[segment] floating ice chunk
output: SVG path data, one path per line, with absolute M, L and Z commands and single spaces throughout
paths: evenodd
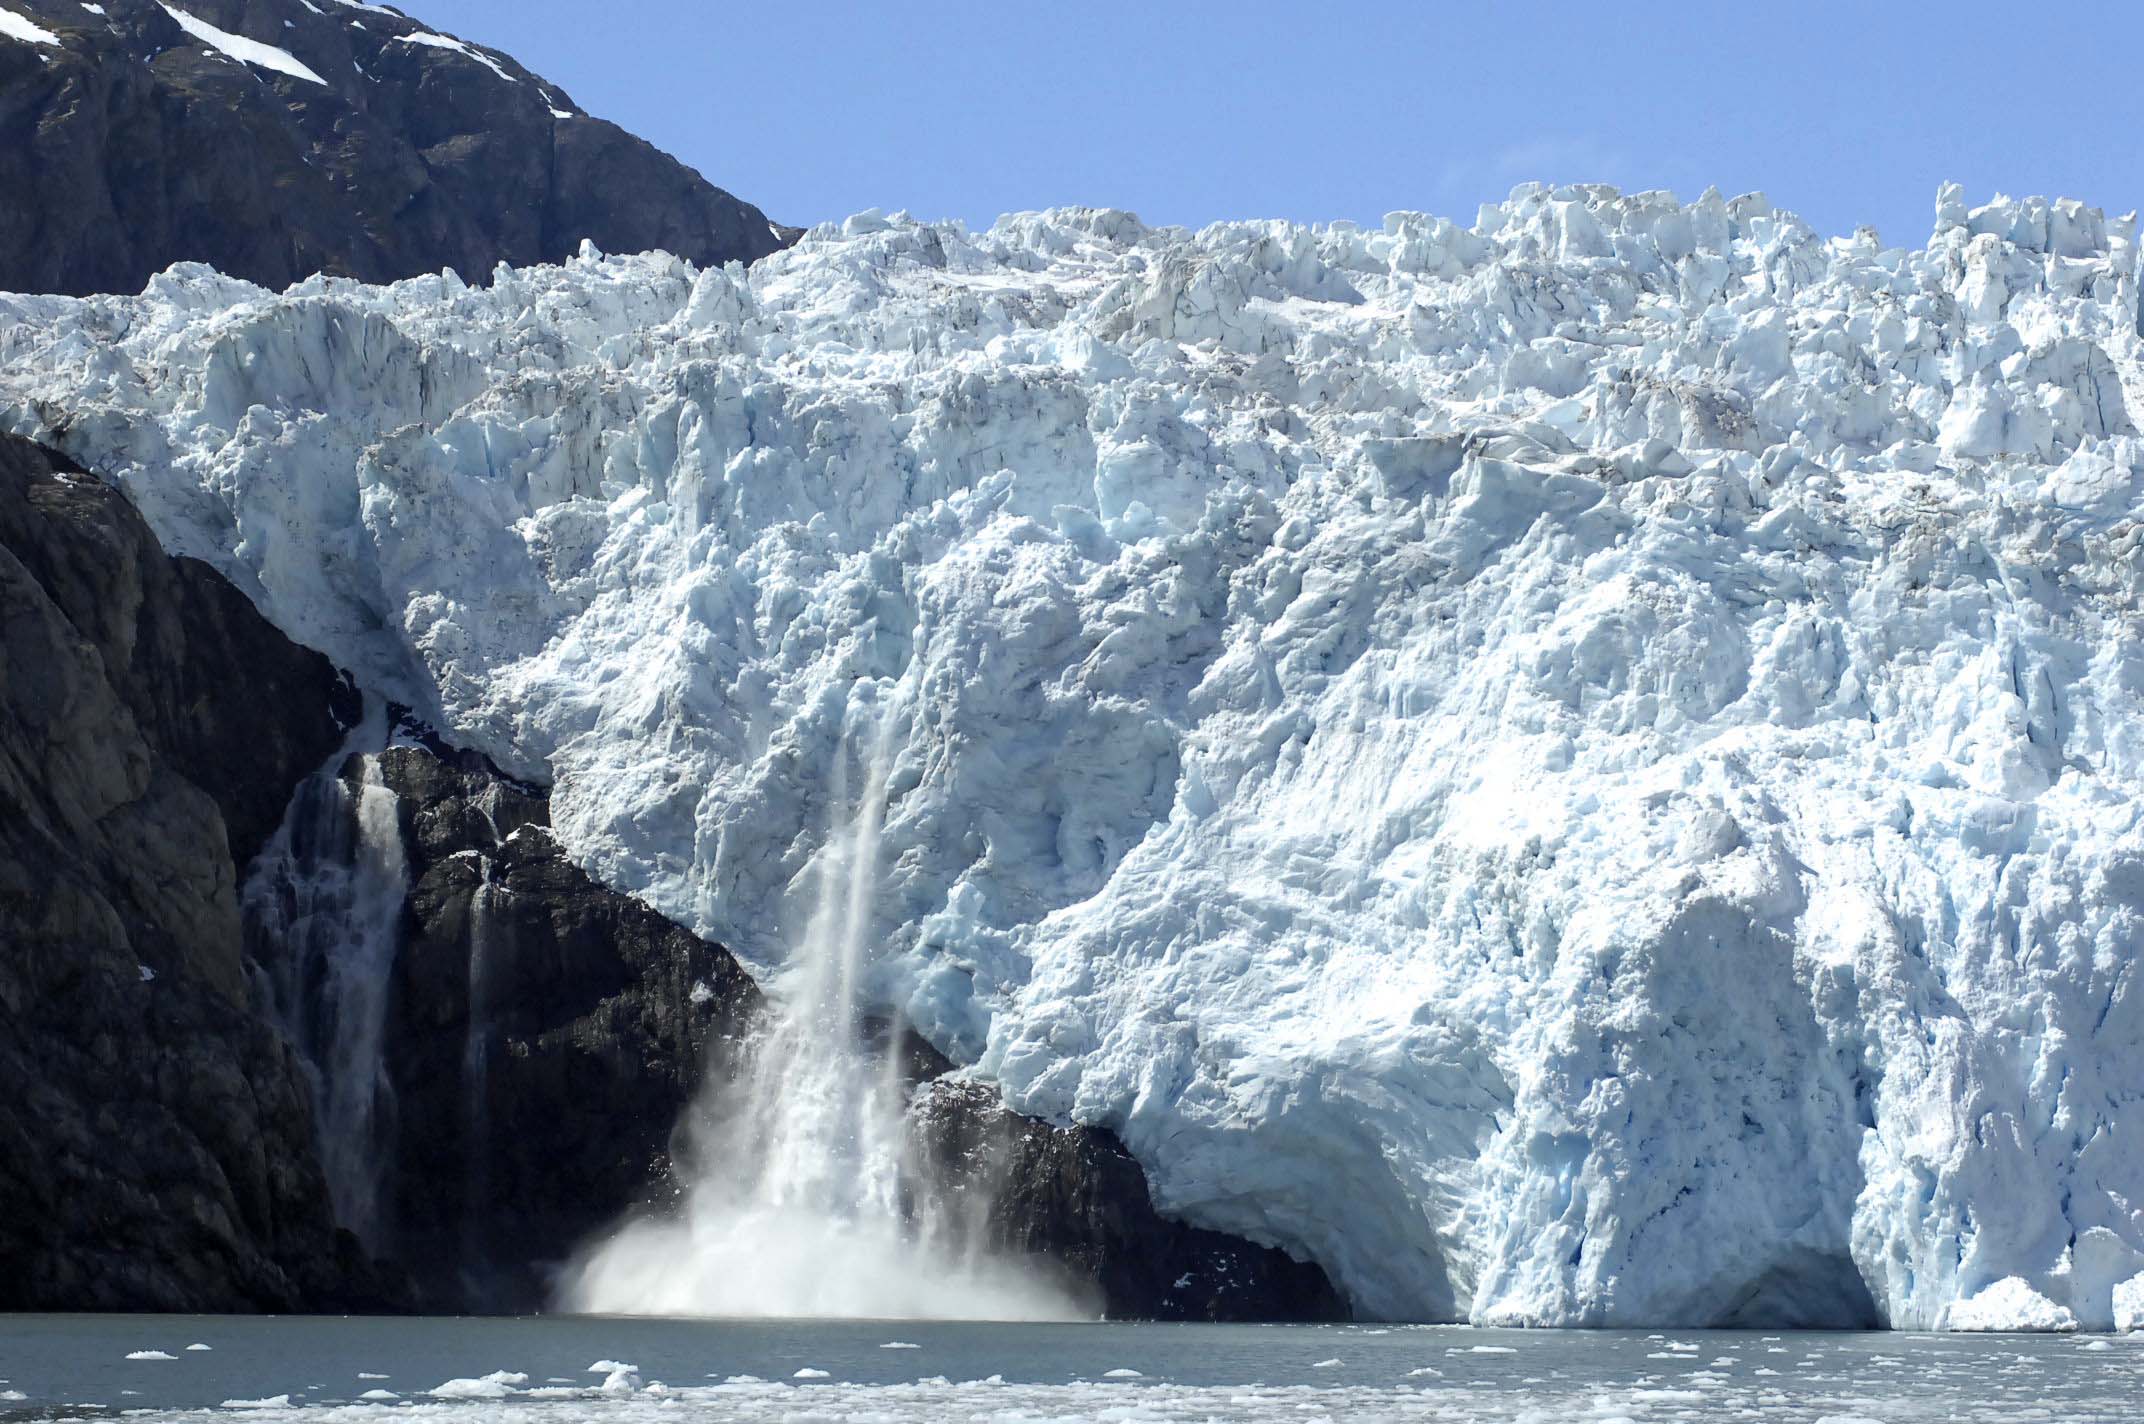
M 1340 1367 L 1343 1363 L 1342 1359 L 1336 1357 L 1314 1362 L 1310 1368 L 1321 1369 Z
M 830 1371 L 809 1367 L 803 1367 L 794 1372 L 792 1379 L 825 1379 L 830 1378 Z
M 189 1352 L 206 1352 L 210 1351 L 214 1348 L 206 1343 L 196 1342 L 188 1345 L 184 1348 Z
M 160 0 L 160 6 L 187 33 L 216 51 L 247 64 L 324 86 L 326 81 L 288 51 L 220 29 Z
M 287 1393 L 259 1398 L 229 1398 L 221 1401 L 219 1407 L 226 1409 L 242 1409 L 261 1410 L 290 1408 L 293 1397 Z
M 1443 1377 L 1443 1371 L 1434 1367 L 1424 1366 L 1409 1370 L 1408 1377 Z
M 497 1371 L 481 1377 L 449 1379 L 428 1392 L 433 1398 L 452 1399 L 497 1399 L 509 1397 L 528 1384 L 529 1376 L 524 1372 Z
M 158 1349 L 144 1349 L 128 1353 L 125 1358 L 131 1361 L 170 1361 L 177 1360 L 177 1356 Z
M 2078 1323 L 2070 1310 L 2034 1290 L 2022 1277 L 2010 1276 L 1996 1282 L 1950 1308 L 1947 1324 L 1950 1329 L 1962 1331 L 2075 1331 Z
M 1141 1371 L 1128 1368 L 1117 1368 L 1104 1372 L 1103 1379 L 1136 1379 L 1144 1377 Z
M 27 1399 L 27 1395 L 21 1391 L 10 1388 L 8 1389 L 0 1389 L 0 1401 L 9 1402 L 20 1402 Z
M 379 1402 L 395 1400 L 401 1398 L 397 1393 L 378 1387 L 364 1391 L 359 1397 L 361 1400 Z
M 918 1344 L 902 1341 L 890 1341 L 882 1344 L 878 1347 L 887 1350 L 912 1350 L 921 1348 Z
M 391 1378 L 390 1374 L 361 1371 L 355 1376 L 360 1380 L 383 1380 Z

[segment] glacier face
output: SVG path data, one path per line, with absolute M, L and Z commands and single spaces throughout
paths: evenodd
M 515 771 L 551 778 L 556 828 L 582 865 L 780 975 L 847 719 L 916 698 L 887 783 L 878 991 L 1021 1110 L 1114 1127 L 1142 1160 L 1163 1209 L 1316 1258 L 1365 1314 L 1561 1324 L 1880 1319 L 1899 1327 L 2105 1325 L 2144 1285 L 2144 615 L 2144 370 L 2133 225 L 2073 204 L 1941 197 L 1925 251 L 1825 238 L 1762 202 L 1527 186 L 1467 228 L 1408 214 L 1372 230 L 1233 223 L 1194 234 L 1095 209 L 1012 216 L 985 233 L 862 214 L 751 267 L 698 272 L 661 255 L 369 287 L 319 279 L 278 294 L 177 267 L 135 299 L 0 297 L 0 405 L 7 421 L 122 481 L 173 551 L 210 559 L 284 627 Z

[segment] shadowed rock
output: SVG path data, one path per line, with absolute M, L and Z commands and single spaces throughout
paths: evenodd
M 287 0 L 106 0 L 100 15 L 71 0 L 14 0 L 14 8 L 59 41 L 50 45 L 0 39 L 0 291 L 138 293 L 150 276 L 179 261 L 198 261 L 277 290 L 320 271 L 379 283 L 451 267 L 471 280 L 485 280 L 495 265 L 562 261 L 586 238 L 608 252 L 665 249 L 703 266 L 754 259 L 786 244 L 794 235 L 639 138 L 584 112 L 560 89 L 502 54 L 451 39 L 389 9 Z M 245 61 L 183 27 L 171 9 L 241 40 L 271 47 L 267 63 Z
M 296 1310 L 376 1305 L 389 1297 L 329 1218 L 301 1066 L 251 1001 L 241 949 L 232 852 L 266 834 L 298 779 L 336 743 L 332 673 L 324 660 L 291 644 L 205 567 L 168 558 L 119 493 L 26 441 L 0 436 L 0 885 L 0 1191 L 0 1309 Z

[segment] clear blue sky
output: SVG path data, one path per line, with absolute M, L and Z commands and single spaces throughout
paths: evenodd
M 1831 234 L 1871 222 L 1890 243 L 1924 241 L 1939 180 L 1957 178 L 1977 204 L 1998 190 L 2078 197 L 2117 213 L 2144 203 L 2144 0 L 1909 3 L 1594 0 L 1590 3 L 1206 3 L 1202 0 L 841 0 L 402 0 L 423 21 L 512 53 L 595 112 L 642 134 L 781 221 L 806 224 L 874 206 L 985 224 L 1001 212 L 1072 202 L 1130 208 L 1152 223 L 1272 216 L 1373 222 L 1391 208 L 1425 209 L 1471 223 L 1476 205 L 1529 178 L 1671 188 L 1687 200 L 1713 183 L 1729 194 L 1758 188 Z

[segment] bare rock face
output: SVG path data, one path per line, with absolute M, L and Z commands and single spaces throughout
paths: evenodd
M 388 8 L 326 0 L 107 0 L 99 14 L 73 0 L 13 0 L 54 43 L 0 40 L 0 291 L 133 293 L 171 263 L 197 260 L 276 290 L 318 272 L 384 282 L 448 267 L 482 281 L 496 264 L 560 261 L 589 239 L 607 252 L 665 249 L 703 266 L 753 259 L 785 245 L 795 235 L 632 134 L 583 112 L 564 92 L 504 55 L 442 35 Z
M 336 741 L 326 661 L 291 644 L 206 568 L 168 559 L 119 493 L 26 441 L 0 437 L 0 882 L 0 1142 L 0 1309 L 294 1310 L 381 1304 L 387 1294 L 327 1212 L 301 1066 L 251 1003 L 241 952 L 232 849 L 259 834 L 259 820 Z
M 390 1198 L 393 1249 L 440 1308 L 524 1311 L 546 1304 L 550 1271 L 575 1246 L 666 1185 L 671 1133 L 708 1072 L 720 1073 L 756 1017 L 760 992 L 728 952 L 689 933 L 632 898 L 599 886 L 568 861 L 549 831 L 545 792 L 509 780 L 476 758 L 438 747 L 396 746 L 379 755 L 380 777 L 396 795 L 410 880 L 405 943 L 396 964 L 385 1046 L 398 1114 Z
M 1144 1172 L 1112 1134 L 1090 1126 L 1061 1127 L 1010 1112 L 992 1088 L 946 1076 L 923 1085 L 910 1113 L 911 1132 L 935 1190 L 988 1204 L 984 1212 L 990 1244 L 1014 1252 L 1044 1257 L 1093 1290 L 1112 1318 L 1195 1321 L 1347 1319 L 1348 1309 L 1322 1270 L 1270 1247 L 1164 1218 L 1153 1206 Z

